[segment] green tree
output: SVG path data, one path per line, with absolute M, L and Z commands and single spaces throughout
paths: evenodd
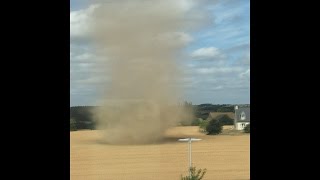
M 193 122 L 191 122 L 195 119 L 196 119 L 194 112 L 194 108 L 192 104 L 192 102 L 188 102 L 186 101 L 183 103 L 179 104 L 179 106 L 181 109 L 183 113 L 181 119 L 180 123 L 181 123 L 182 126 L 188 126 L 192 125 Z
M 206 127 L 206 130 L 208 135 L 213 135 L 220 134 L 222 130 L 222 125 L 218 120 L 214 119 L 212 119 L 212 121 L 211 119 Z
M 244 131 L 246 133 L 250 133 L 250 124 L 249 124 L 245 126 Z
M 192 127 L 193 126 L 199 126 L 200 124 L 203 120 L 199 118 L 197 118 L 195 119 L 191 122 Z
M 199 180 L 203 179 L 203 177 L 206 173 L 207 170 L 205 169 L 201 170 L 203 169 L 200 169 L 196 170 L 196 167 L 191 167 L 190 169 L 191 173 L 191 177 L 190 175 L 188 176 L 183 177 L 181 174 L 181 180 Z
M 209 122 L 208 120 L 204 120 L 200 122 L 199 127 L 200 131 L 205 132 L 206 132 L 206 128 Z
M 76 131 L 77 129 L 76 122 L 72 117 L 70 120 L 70 131 Z
M 93 117 L 92 110 L 96 107 L 92 106 L 76 106 L 74 107 L 70 107 L 70 119 L 74 119 L 76 122 L 76 128 L 79 129 L 92 129 L 93 125 Z
M 227 115 L 223 115 L 223 116 L 219 118 L 220 123 L 223 125 L 233 125 L 234 123 L 234 119 L 232 119 L 228 116 Z

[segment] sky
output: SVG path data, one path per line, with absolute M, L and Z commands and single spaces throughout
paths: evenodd
M 179 60 L 179 66 L 183 68 L 185 72 L 181 82 L 176 84 L 184 90 L 181 94 L 181 99 L 196 104 L 210 103 L 215 104 L 250 104 L 250 0 L 219 0 L 214 3 L 207 1 L 206 7 L 209 12 L 210 24 L 203 28 L 191 34 L 187 34 L 192 40 L 183 50 L 186 55 L 185 59 Z M 98 105 L 96 103 L 102 96 L 100 84 L 108 79 L 108 77 L 102 76 L 99 70 L 99 59 L 94 52 L 94 45 L 90 37 L 90 31 L 87 24 L 90 20 L 90 15 L 94 10 L 94 6 L 90 0 L 70 0 L 70 101 L 70 106 Z

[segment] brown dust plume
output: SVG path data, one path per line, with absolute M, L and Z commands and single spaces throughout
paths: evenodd
M 99 129 L 103 129 L 105 133 L 105 140 L 109 143 L 117 144 L 126 143 L 152 143 L 162 139 L 164 131 L 168 128 L 176 125 L 182 120 L 191 119 L 191 113 L 186 112 L 184 109 L 177 106 L 178 102 L 178 98 L 182 91 L 176 85 L 181 75 L 177 60 L 183 56 L 182 49 L 188 43 L 192 41 L 192 37 L 186 32 L 195 30 L 199 25 L 204 24 L 206 18 L 204 11 L 199 8 L 201 3 L 195 3 L 199 1 L 185 0 L 115 0 L 113 1 L 99 1 L 99 5 L 95 10 L 93 18 L 95 40 L 100 49 L 102 49 L 101 55 L 105 58 L 104 64 L 105 76 L 109 77 L 111 82 L 105 85 L 105 93 L 102 102 L 102 106 L 96 109 L 95 113 L 98 126 Z

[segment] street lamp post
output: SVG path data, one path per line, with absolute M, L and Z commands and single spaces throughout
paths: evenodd
M 179 139 L 178 141 L 184 142 L 188 142 L 189 146 L 189 176 L 191 177 L 192 160 L 192 154 L 191 156 L 192 152 L 192 148 L 191 143 L 193 141 L 199 141 L 202 139 L 190 138 L 187 138 L 183 139 Z

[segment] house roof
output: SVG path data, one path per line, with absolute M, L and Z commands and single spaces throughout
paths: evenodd
M 250 122 L 250 107 L 242 107 L 235 110 L 235 120 L 239 122 Z M 241 114 L 244 113 L 245 115 L 245 120 L 241 120 Z
M 218 119 L 224 115 L 226 115 L 230 118 L 233 119 L 235 118 L 235 114 L 232 112 L 210 112 L 208 116 L 207 120 L 210 119 L 210 120 L 213 119 Z

